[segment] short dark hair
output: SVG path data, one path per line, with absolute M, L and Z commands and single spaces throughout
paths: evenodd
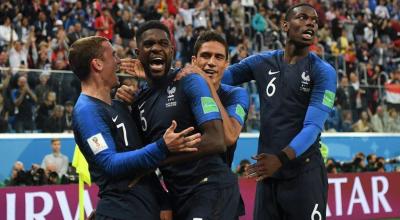
M 171 40 L 170 38 L 171 38 L 169 30 L 164 24 L 157 20 L 151 20 L 142 24 L 138 29 L 136 33 L 136 42 L 138 47 L 142 39 L 142 34 L 146 31 L 152 29 L 158 29 L 163 30 L 166 34 L 167 32 L 168 39 Z
M 69 50 L 69 54 L 68 56 L 70 65 L 72 70 L 77 77 L 81 80 L 85 80 L 89 76 L 90 70 L 90 63 L 93 59 L 102 57 L 105 49 L 101 44 L 109 39 L 103 37 L 97 36 L 92 36 L 79 39 L 72 44 Z
M 61 140 L 58 138 L 52 138 L 51 141 L 52 145 L 55 141 L 56 142 Z
M 206 31 L 202 33 L 196 41 L 196 42 L 194 46 L 194 56 L 197 56 L 197 54 L 199 51 L 202 45 L 207 42 L 214 41 L 221 43 L 225 48 L 225 52 L 226 60 L 228 59 L 228 45 L 226 41 L 221 35 L 214 31 Z
M 292 17 L 293 13 L 293 11 L 295 8 L 305 6 L 313 8 L 315 11 L 315 9 L 311 4 L 305 3 L 301 3 L 294 5 L 288 8 L 287 12 L 286 10 L 285 21 L 287 21 Z

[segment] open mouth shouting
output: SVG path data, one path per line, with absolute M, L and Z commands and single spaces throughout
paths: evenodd
M 159 56 L 155 56 L 151 58 L 150 59 L 149 65 L 151 73 L 163 73 L 165 69 L 165 59 L 163 57 Z
M 314 30 L 310 29 L 308 29 L 302 33 L 302 35 L 303 39 L 308 40 L 312 40 L 315 34 Z

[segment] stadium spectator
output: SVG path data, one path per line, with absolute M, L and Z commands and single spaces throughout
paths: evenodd
M 10 178 L 11 179 L 5 180 L 5 185 L 8 186 L 23 186 L 28 185 L 29 180 L 24 168 L 24 164 L 20 161 L 16 161 L 13 166 L 12 168 L 12 172 Z
M 370 118 L 367 111 L 362 111 L 360 115 L 360 119 L 352 126 L 354 131 L 357 132 L 372 132 L 372 126 L 370 120 Z
M 367 164 L 365 168 L 365 171 L 369 172 L 373 172 L 377 170 L 377 158 L 376 154 L 369 154 L 367 157 Z
M 392 108 L 388 110 L 388 117 L 387 128 L 387 132 L 391 132 L 395 133 L 400 132 L 400 118 L 398 114 L 398 110 L 397 112 L 396 109 Z
M 385 84 L 386 94 L 386 100 L 388 107 L 388 109 L 393 108 L 397 111 L 400 111 L 400 65 L 399 68 L 395 70 L 393 74 L 391 74 L 391 79 Z
M 104 7 L 98 17 L 96 17 L 95 22 L 96 35 L 105 37 L 111 41 L 113 39 L 114 35 L 114 28 L 115 22 L 110 13 L 110 11 L 109 9 Z
M 48 91 L 45 95 L 45 99 L 40 103 L 38 108 L 37 110 L 36 121 L 36 129 L 38 129 L 42 131 L 44 131 L 45 127 L 44 128 L 46 120 L 50 117 L 51 113 L 56 105 L 56 93 L 52 91 Z
M 11 19 L 10 17 L 6 17 L 3 24 L 1 25 L 0 26 L 0 46 L 4 47 L 12 43 L 13 39 L 15 41 L 19 39 L 14 27 L 12 27 Z
M 131 17 L 131 12 L 130 14 L 129 10 L 126 9 L 122 11 L 122 16 L 117 22 L 115 27 L 116 29 L 116 34 L 120 34 L 119 35 L 122 39 L 123 45 L 124 47 L 128 47 L 129 43 L 130 40 L 134 38 L 135 31 L 134 28 L 135 27 L 132 20 L 133 20 Z
M 0 133 L 4 133 L 8 131 L 8 122 L 9 110 L 4 101 L 4 98 L 3 93 L 0 93 Z
M 236 169 L 236 174 L 240 177 L 244 176 L 245 175 L 245 171 L 248 167 L 251 164 L 249 160 L 245 159 L 244 159 L 242 160 L 241 160 L 237 168 Z
M 35 30 L 34 28 L 36 34 L 35 34 L 38 41 L 39 42 L 43 41 L 47 41 L 51 34 L 53 27 L 53 25 L 47 18 L 45 11 L 40 11 L 38 16 L 38 20 L 34 23 Z
M 336 93 L 336 101 L 338 108 L 339 108 L 343 111 L 350 111 L 352 114 L 353 120 L 356 120 L 357 116 L 356 117 L 355 104 L 355 98 L 354 98 L 356 93 L 353 87 L 349 85 L 349 81 L 347 77 L 348 76 L 342 76 L 339 86 Z
M 12 97 L 13 103 L 15 107 L 14 112 L 15 117 L 14 128 L 18 133 L 24 132 L 28 130 L 32 132 L 35 128 L 34 119 L 33 121 L 34 116 L 33 113 L 35 105 L 37 101 L 37 98 L 33 91 L 31 90 L 27 81 L 27 77 L 22 75 L 18 77 L 17 83 L 18 87 L 12 90 Z
M 378 106 L 376 109 L 375 113 L 371 118 L 371 122 L 372 130 L 375 132 L 387 132 L 388 126 L 388 116 L 386 110 L 383 106 Z
M 61 143 L 60 139 L 56 138 L 52 138 L 51 143 L 52 153 L 45 156 L 42 161 L 41 168 L 42 168 L 46 171 L 46 175 L 52 172 L 57 172 L 58 176 L 60 177 L 65 174 L 66 174 L 68 167 L 68 157 L 62 154 L 61 151 Z
M 64 120 L 64 131 L 70 133 L 72 132 L 72 114 L 74 105 L 72 101 L 68 101 L 64 103 L 66 104 L 65 105 Z
M 64 110 L 64 106 L 60 105 L 56 105 L 52 111 L 49 117 L 45 119 L 43 128 L 43 132 L 50 133 L 60 133 L 64 132 L 65 126 Z
M 353 132 L 353 127 L 352 129 L 353 122 L 352 115 L 351 111 L 350 111 L 347 110 L 342 112 L 342 123 L 340 131 L 345 132 Z
M 36 85 L 35 90 L 34 90 L 37 97 L 39 103 L 44 103 L 49 97 L 49 93 L 51 90 L 50 86 L 48 84 L 49 79 L 50 75 L 47 71 L 44 71 L 40 74 L 39 79 L 39 83 L 40 84 Z M 54 95 L 56 95 L 55 93 Z
M 76 22 L 73 26 L 73 31 L 67 34 L 68 44 L 71 45 L 77 40 L 81 38 L 87 36 L 83 33 L 82 28 L 82 26 L 80 22 Z

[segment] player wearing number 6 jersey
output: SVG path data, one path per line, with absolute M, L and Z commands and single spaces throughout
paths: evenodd
M 273 219 L 325 219 L 327 196 L 327 178 L 325 169 L 319 149 L 319 137 L 325 121 L 332 109 L 335 97 L 336 87 L 336 72 L 330 65 L 314 54 L 309 52 L 309 47 L 314 41 L 314 37 L 318 28 L 318 18 L 315 10 L 310 4 L 298 4 L 289 8 L 282 26 L 283 31 L 288 35 L 284 51 L 277 51 L 265 52 L 249 57 L 237 64 L 230 66 L 225 72 L 222 82 L 228 84 L 235 85 L 252 80 L 256 80 L 261 104 L 261 123 L 258 153 L 254 158 L 257 162 L 248 168 L 247 175 L 258 179 L 254 215 L 254 220 Z
M 116 74 L 120 61 L 108 40 L 102 37 L 95 36 L 78 40 L 71 47 L 69 53 L 69 60 L 73 71 L 81 81 L 82 91 L 74 108 L 73 117 L 73 127 L 75 140 L 89 164 L 89 169 L 92 179 L 99 187 L 99 195 L 100 199 L 97 206 L 96 219 L 159 219 L 166 207 L 162 207 L 162 200 L 166 197 L 156 176 L 152 174 L 145 176 L 133 187 L 128 186 L 129 182 L 142 170 L 156 168 L 167 156 L 171 152 L 197 151 L 192 147 L 199 142 L 199 134 L 186 137 L 194 128 L 186 129 L 179 133 L 173 133 L 177 125 L 175 121 L 157 140 L 143 147 L 137 128 L 132 119 L 129 118 L 129 111 L 117 102 L 112 103 L 110 95 L 111 89 L 119 84 Z

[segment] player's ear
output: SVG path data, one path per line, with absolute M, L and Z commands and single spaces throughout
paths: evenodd
M 92 59 L 91 64 L 92 68 L 98 71 L 101 71 L 103 68 L 103 61 L 99 59 L 95 58 L 96 59 Z
M 191 59 L 191 64 L 194 65 L 195 65 L 196 61 L 197 61 L 196 56 L 192 56 Z

